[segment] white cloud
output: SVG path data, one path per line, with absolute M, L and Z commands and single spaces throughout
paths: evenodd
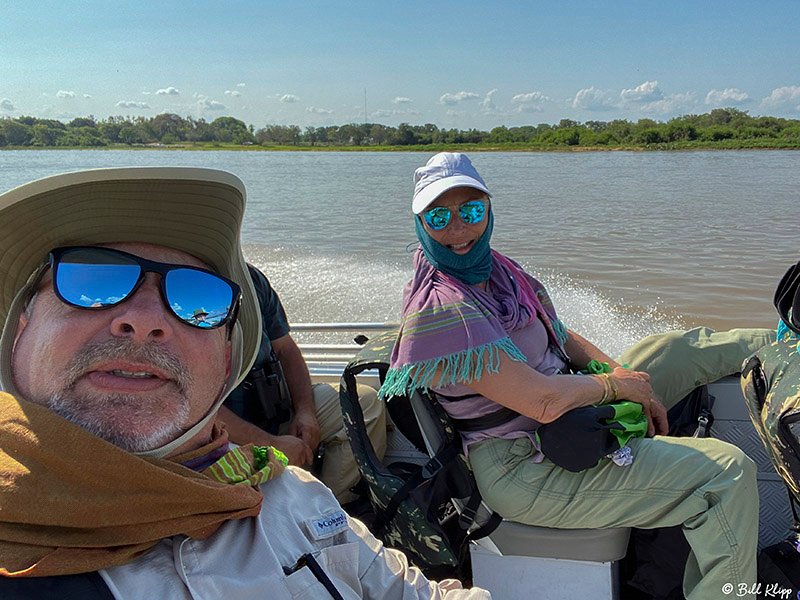
M 11 100 L 7 98 L 3 98 L 0 102 L 0 109 L 7 111 L 14 111 L 15 107 Z
M 644 113 L 659 115 L 665 115 L 690 109 L 697 106 L 696 95 L 692 92 L 669 94 L 665 94 L 659 86 L 658 81 L 654 80 L 645 82 L 634 88 L 624 89 L 620 92 L 619 108 L 629 108 L 636 107 Z
M 497 111 L 497 107 L 493 101 L 493 96 L 498 92 L 497 87 L 487 92 L 487 93 L 483 100 L 479 104 L 481 111 L 485 113 Z
M 142 94 L 147 96 L 152 94 L 150 93 L 152 92 L 147 91 L 143 91 Z
M 705 105 L 711 105 L 720 106 L 724 105 L 728 106 L 741 103 L 749 102 L 751 99 L 747 93 L 743 92 L 736 88 L 727 88 L 721 91 L 713 89 L 708 92 L 705 99 Z
M 280 102 L 285 103 L 296 103 L 300 101 L 300 98 L 295 95 L 291 94 L 285 94 L 280 97 Z
M 73 98 L 76 96 L 75 92 L 71 91 L 60 90 L 56 93 L 56 97 L 61 98 Z
M 155 95 L 164 96 L 175 96 L 180 95 L 180 91 L 174 87 L 170 86 L 169 87 L 157 90 Z
M 761 102 L 761 106 L 765 108 L 800 111 L 800 86 L 787 86 L 774 89 L 768 97 L 764 98 Z
M 224 104 L 201 95 L 197 95 L 197 105 L 200 110 L 215 111 L 219 111 L 226 110 L 227 107 Z
M 695 105 L 695 95 L 691 91 L 686 93 L 670 94 L 660 100 L 642 104 L 641 111 L 648 113 L 662 115 L 666 115 L 677 112 L 682 112 Z
M 379 109 L 374 111 L 369 115 L 372 118 L 404 117 L 402 118 L 419 116 L 422 114 L 418 111 L 409 109 Z
M 395 97 L 392 101 L 393 104 L 407 104 L 412 102 L 413 101 L 409 98 L 405 97 Z
M 87 94 L 83 94 L 83 98 L 86 99 L 91 99 L 92 97 L 91 95 Z
M 446 93 L 441 96 L 439 102 L 443 104 L 451 106 L 466 100 L 476 100 L 480 98 L 478 94 L 471 92 L 461 91 L 455 94 Z
M 645 82 L 633 89 L 623 89 L 620 94 L 620 98 L 623 103 L 645 103 L 656 102 L 664 99 L 664 95 L 662 91 L 658 86 L 658 81 L 654 81 Z
M 616 108 L 616 104 L 610 95 L 606 92 L 593 86 L 579 90 L 571 103 L 573 108 L 591 111 L 604 111 Z
M 334 113 L 334 111 L 329 109 L 320 108 L 311 106 L 306 108 L 306 111 L 310 113 L 324 115 L 329 115 Z
M 513 96 L 511 102 L 517 105 L 517 112 L 542 112 L 544 103 L 550 100 L 550 98 L 538 91 L 533 92 L 517 94 Z
M 237 84 L 236 87 L 246 87 L 246 84 L 241 82 Z
M 235 91 L 226 90 L 224 93 L 225 95 L 235 97 L 239 97 L 241 96 L 241 92 L 234 90 Z
M 151 107 L 147 103 L 143 102 L 131 101 L 120 101 L 116 103 L 116 107 L 121 108 L 131 108 L 148 109 Z
M 396 116 L 402 114 L 406 114 L 404 111 L 383 109 L 378 109 L 372 113 L 372 117 L 380 118 Z

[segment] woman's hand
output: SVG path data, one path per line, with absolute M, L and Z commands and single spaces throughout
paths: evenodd
M 648 437 L 658 434 L 663 435 L 667 434 L 669 429 L 666 410 L 662 404 L 655 398 L 652 388 L 649 382 L 650 378 L 648 373 L 629 370 L 622 367 L 616 367 L 610 375 L 617 386 L 618 392 L 618 399 L 631 401 L 642 405 L 644 413 L 648 420 Z
M 481 377 L 468 383 L 470 389 L 501 405 L 512 409 L 541 423 L 550 423 L 571 409 L 598 404 L 603 397 L 604 385 L 595 377 L 583 375 L 544 375 L 536 371 L 524 362 L 514 361 L 502 352 L 498 372 L 484 373 Z M 617 367 L 610 375 L 618 391 L 617 398 L 627 400 L 641 404 L 648 423 L 648 435 L 667 434 L 668 428 L 665 408 L 654 397 L 647 373 Z

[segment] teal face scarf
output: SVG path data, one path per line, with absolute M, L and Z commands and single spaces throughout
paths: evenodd
M 415 229 L 425 257 L 434 268 L 455 277 L 466 284 L 473 285 L 488 280 L 492 269 L 492 260 L 489 243 L 493 228 L 493 214 L 489 206 L 487 228 L 469 252 L 463 255 L 456 254 L 443 245 L 433 239 L 422 224 L 422 220 L 419 216 L 415 216 Z

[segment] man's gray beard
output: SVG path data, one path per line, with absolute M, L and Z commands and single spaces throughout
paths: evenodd
M 47 406 L 59 415 L 95 435 L 129 452 L 140 452 L 155 449 L 174 439 L 189 427 L 185 425 L 189 416 L 189 401 L 187 392 L 191 382 L 189 374 L 176 356 L 158 344 L 152 342 L 140 345 L 125 339 L 114 339 L 109 341 L 86 345 L 72 358 L 67 366 L 62 387 L 51 396 Z M 123 359 L 151 365 L 173 380 L 178 396 L 178 406 L 167 422 L 159 423 L 147 434 L 129 429 L 133 422 L 147 422 L 148 417 L 152 418 L 151 405 L 139 395 L 90 393 L 79 397 L 75 395 L 75 385 L 95 364 L 110 359 Z M 118 407 L 127 410 L 126 423 L 119 423 L 117 419 L 97 415 L 113 415 Z M 131 415 L 131 408 L 135 409 Z

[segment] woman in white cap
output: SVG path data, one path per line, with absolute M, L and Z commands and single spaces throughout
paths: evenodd
M 465 154 L 439 153 L 415 171 L 412 209 L 420 247 L 414 254 L 415 273 L 404 292 L 402 324 L 381 396 L 385 397 L 430 388 L 460 430 L 480 491 L 487 503 L 504 517 L 519 522 L 556 528 L 655 527 L 681 525 L 692 550 L 684 577 L 686 598 L 716 598 L 724 583 L 754 583 L 758 514 L 754 463 L 737 448 L 715 439 L 666 438 L 668 427 L 665 408 L 653 397 L 647 374 L 624 369 L 587 340 L 562 325 L 543 285 L 510 259 L 490 248 L 493 219 L 490 190 Z M 628 440 L 634 462 L 604 460 L 578 473 L 559 466 L 542 452 L 537 430 L 580 408 L 626 400 L 641 406 L 647 421 L 647 436 Z M 584 370 L 590 365 L 608 364 L 593 376 L 569 374 L 571 369 Z M 567 442 L 581 452 L 581 435 Z

